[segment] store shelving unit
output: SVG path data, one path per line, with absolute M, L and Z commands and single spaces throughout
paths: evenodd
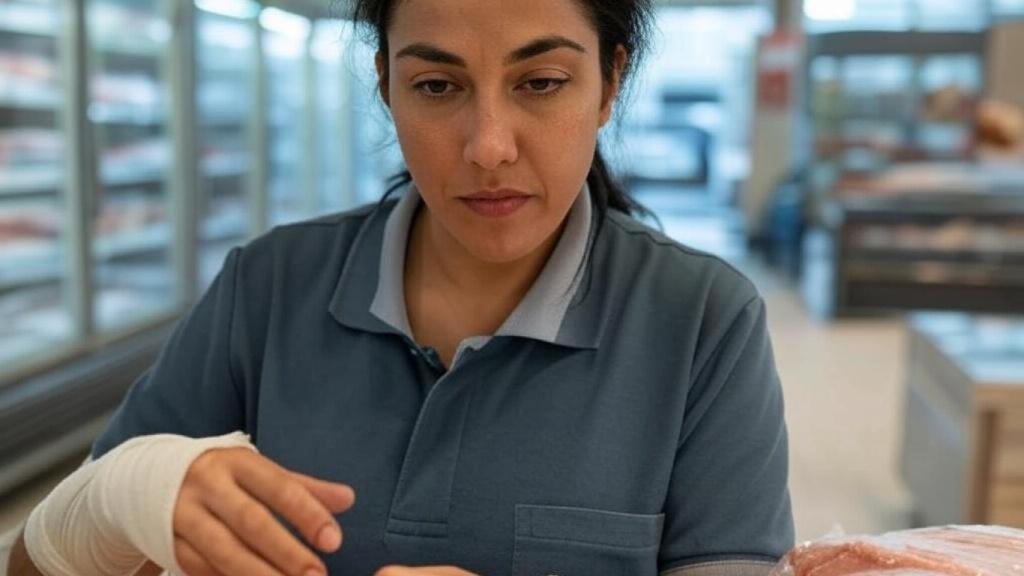
M 64 54 L 59 27 L 61 10 L 56 2 L 0 1 L 0 366 L 10 361 L 13 355 L 48 348 L 71 338 L 71 311 L 63 297 L 68 271 L 63 264 L 66 253 L 61 237 L 62 219 L 66 214 L 67 205 L 61 193 L 66 181 L 62 165 L 67 153 L 67 144 L 62 134 L 64 89 L 60 75 Z
M 835 203 L 836 218 L 831 228 L 836 240 L 836 301 L 839 313 L 883 309 L 921 309 L 1024 313 L 1024 188 L 1006 191 L 918 192 L 881 196 L 847 196 Z
M 329 19 L 327 3 L 311 0 L 0 0 L 0 430 L 0 492 L 41 467 L 36 448 L 79 427 L 92 426 L 154 358 L 172 323 L 191 305 L 220 269 L 227 251 L 267 231 L 271 225 L 349 208 L 360 197 L 355 185 L 383 179 L 371 162 L 356 163 L 352 132 L 362 130 L 354 111 L 342 27 Z M 279 86 L 290 71 L 296 86 Z M 65 456 L 83 445 L 64 443 Z M 303 30 L 301 39 L 290 34 L 297 23 Z M 281 62 L 282 45 L 294 56 Z
M 261 121 L 255 95 L 259 92 L 257 69 L 260 65 L 258 53 L 258 21 L 259 7 L 255 2 L 241 1 L 233 13 L 204 10 L 201 2 L 196 13 L 196 78 L 199 163 L 198 215 L 199 281 L 203 287 L 212 281 L 230 248 L 240 244 L 263 228 L 255 222 L 251 198 L 262 193 L 261 175 L 253 170 L 258 161 L 255 125 Z
M 805 294 L 828 290 L 824 303 L 815 296 L 812 308 L 826 315 L 898 309 L 942 309 L 992 311 L 1024 311 L 1024 227 L 1024 172 L 985 167 L 973 159 L 973 111 L 984 89 L 984 32 L 843 32 L 812 36 L 808 43 L 808 90 L 806 99 L 813 129 L 808 136 L 808 214 L 820 249 L 807 251 L 805 270 L 826 270 L 824 286 L 809 286 Z M 997 183 L 991 174 L 1002 175 Z
M 173 257 L 171 186 L 173 147 L 170 62 L 172 32 L 170 23 L 173 7 L 170 0 L 96 0 L 88 4 L 87 31 L 91 54 L 90 101 L 87 112 L 99 153 L 98 184 L 94 205 L 92 260 L 94 291 L 94 315 L 98 329 L 108 331 L 145 317 L 169 313 L 176 309 L 178 297 Z M 133 309 L 132 316 L 119 311 Z

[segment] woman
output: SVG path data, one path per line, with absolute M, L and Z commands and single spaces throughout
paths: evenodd
M 628 217 L 632 204 L 608 176 L 597 149 L 598 131 L 611 119 L 617 94 L 642 52 L 650 8 L 645 0 L 361 0 L 355 15 L 376 33 L 381 97 L 393 117 L 410 176 L 403 197 L 350 213 L 281 228 L 230 255 L 216 283 L 177 331 L 157 363 L 133 388 L 92 454 L 99 461 L 116 456 L 90 485 L 135 466 L 139 485 L 170 461 L 186 461 L 166 515 L 173 556 L 163 563 L 194 576 L 268 574 L 498 575 L 507 574 L 763 574 L 793 544 L 782 399 L 766 331 L 763 304 L 750 283 L 720 260 L 679 246 Z M 247 432 L 259 454 L 245 448 L 188 449 L 175 459 L 155 448 L 127 460 L 120 448 L 161 432 L 206 439 L 238 430 Z M 104 526 L 146 523 L 108 509 Z M 100 508 L 118 508 L 120 498 L 108 495 Z

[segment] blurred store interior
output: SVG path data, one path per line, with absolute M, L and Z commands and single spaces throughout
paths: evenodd
M 690 246 L 720 255 L 752 277 L 764 296 L 786 398 L 791 450 L 791 486 L 799 540 L 835 531 L 876 533 L 925 524 L 980 523 L 1024 526 L 1024 65 L 1024 0 L 668 0 L 658 3 L 656 47 L 619 123 L 603 136 L 617 174 L 668 235 Z M 394 136 L 374 90 L 373 53 L 339 16 L 338 3 L 316 0 L 0 0 L 0 532 L 15 530 L 38 500 L 78 463 L 131 382 L 152 362 L 173 323 L 211 282 L 229 249 L 282 224 L 375 202 L 401 162 Z

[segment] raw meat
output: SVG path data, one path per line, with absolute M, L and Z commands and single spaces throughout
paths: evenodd
M 829 537 L 800 545 L 789 552 L 772 572 L 772 576 L 1024 576 L 1024 531 L 1010 528 L 986 526 L 947 526 L 888 533 L 880 536 Z

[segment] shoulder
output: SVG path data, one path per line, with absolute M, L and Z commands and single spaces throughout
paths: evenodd
M 285 273 L 302 275 L 317 272 L 326 272 L 331 268 L 342 266 L 354 249 L 377 231 L 382 233 L 385 220 L 396 202 L 392 199 L 362 206 L 348 211 L 275 227 L 238 250 L 238 265 L 241 271 L 247 271 L 251 274 L 269 275 Z

